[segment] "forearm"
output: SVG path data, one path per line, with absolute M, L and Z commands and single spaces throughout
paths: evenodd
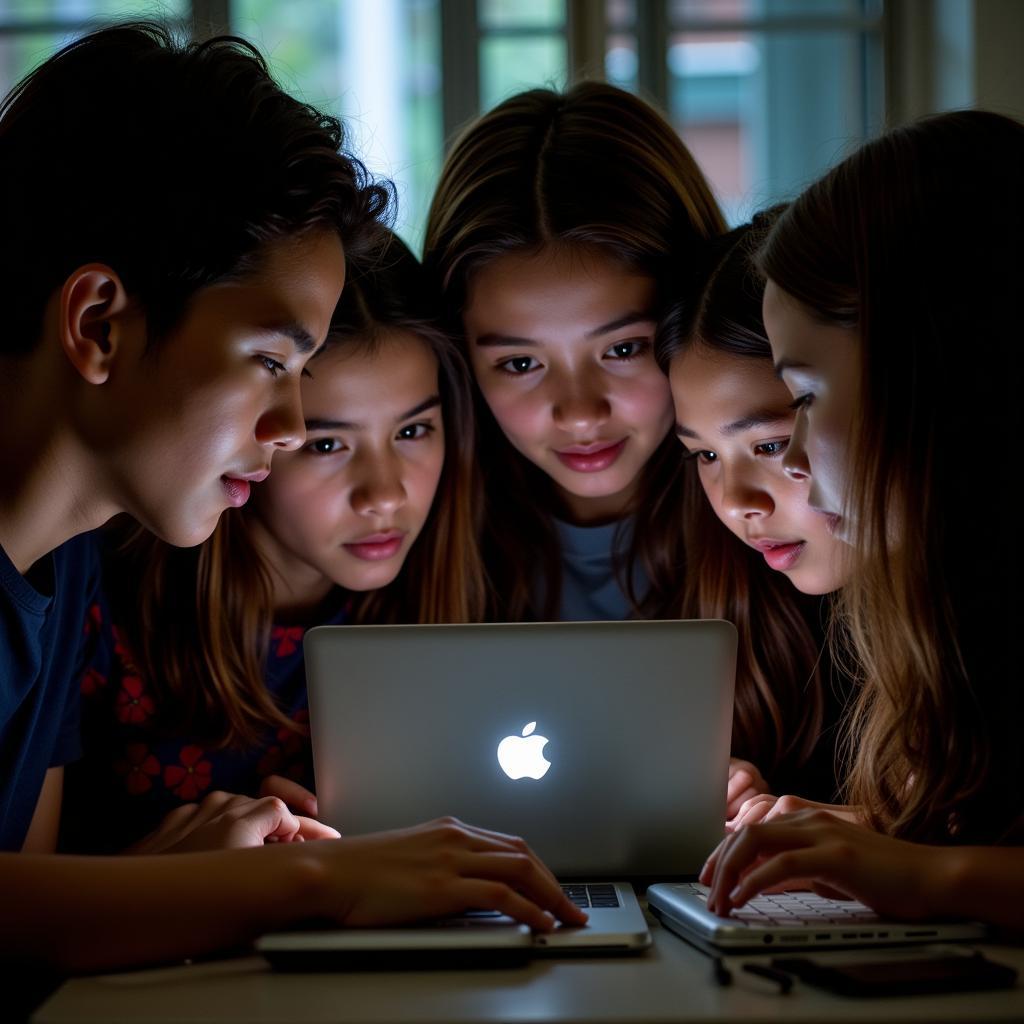
M 934 848 L 938 869 L 933 873 L 931 902 L 936 916 L 954 916 L 978 920 L 1016 930 L 1024 930 L 1024 847 L 954 847 L 950 848 Z
M 204 954 L 250 941 L 255 935 L 316 912 L 324 868 L 311 857 L 304 856 L 300 844 L 227 852 L 138 857 L 85 857 L 0 854 L 0 959 L 45 963 L 69 972 L 111 969 Z

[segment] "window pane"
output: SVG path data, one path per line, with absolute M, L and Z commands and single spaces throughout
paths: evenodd
M 478 0 L 478 17 L 481 27 L 485 29 L 520 28 L 561 28 L 566 21 L 565 0 Z
M 606 14 L 606 24 L 610 30 L 630 29 L 636 25 L 636 0 L 606 0 L 605 8 Z
M 868 110 L 864 78 L 864 41 L 858 32 L 674 34 L 669 41 L 670 116 L 710 180 L 731 224 L 746 219 L 753 211 L 795 195 L 864 138 L 872 128 L 873 111 Z
M 267 56 L 275 77 L 289 92 L 344 119 L 348 137 L 347 146 L 374 172 L 394 179 L 399 193 L 397 230 L 413 247 L 419 248 L 429 203 L 443 157 L 441 97 L 439 0 L 291 0 L 286 5 L 276 0 L 232 0 L 233 30 L 256 43 Z
M 490 37 L 480 43 L 480 101 L 482 110 L 487 110 L 514 93 L 538 86 L 564 88 L 567 76 L 567 56 L 564 36 L 560 35 L 525 38 Z
M 638 62 L 636 36 L 624 33 L 617 33 L 608 37 L 605 59 L 605 74 L 608 82 L 621 88 L 635 92 L 638 87 Z
M 670 24 L 680 27 L 690 24 L 711 21 L 742 21 L 746 20 L 800 17 L 815 19 L 839 17 L 854 18 L 864 15 L 865 0 L 669 0 L 668 5 Z M 867 7 L 877 7 L 877 0 L 869 0 Z
M 75 23 L 97 18 L 109 20 L 144 17 L 159 20 L 170 20 L 184 17 L 189 10 L 189 0 L 85 0 L 5 0 L 0 6 L 0 16 L 3 20 L 21 24 L 33 22 L 68 22 Z

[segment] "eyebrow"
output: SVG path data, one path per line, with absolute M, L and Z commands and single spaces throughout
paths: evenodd
M 357 431 L 364 429 L 363 425 L 350 421 L 323 419 L 306 419 L 305 424 L 307 432 L 314 432 L 334 430 Z M 398 417 L 395 422 L 400 423 L 424 412 L 441 405 L 440 395 L 434 394 Z
M 776 375 L 781 376 L 784 371 L 788 369 L 806 369 L 810 368 L 808 364 L 799 361 L 788 359 L 782 359 L 774 364 L 774 368 Z
M 762 409 L 727 424 L 720 429 L 722 434 L 729 436 L 759 427 L 776 423 L 780 423 L 790 418 L 790 414 L 776 409 Z M 677 436 L 695 439 L 699 439 L 699 435 L 688 427 L 677 422 L 675 428 Z
M 292 321 L 266 325 L 262 325 L 260 329 L 267 334 L 286 337 L 292 340 L 298 352 L 304 354 L 311 352 L 318 347 L 318 343 L 302 325 L 297 322 Z
M 655 318 L 648 312 L 629 312 L 587 332 L 585 338 L 592 339 L 638 323 L 655 323 Z M 534 347 L 538 345 L 537 341 L 528 338 L 491 332 L 477 337 L 475 344 L 481 347 Z

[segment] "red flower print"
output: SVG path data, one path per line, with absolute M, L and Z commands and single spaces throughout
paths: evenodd
M 84 625 L 83 631 L 83 635 L 88 636 L 97 632 L 101 625 L 102 619 L 101 610 L 99 604 L 94 603 L 89 608 Z
M 89 668 L 84 675 L 81 686 L 81 691 L 84 696 L 91 696 L 107 685 L 107 677 L 94 668 Z
M 123 667 L 126 674 L 139 675 L 138 670 L 133 653 L 123 640 L 119 631 L 116 626 L 112 626 L 112 633 L 114 641 L 114 653 Z
M 274 646 L 274 653 L 276 657 L 285 657 L 295 652 L 298 648 L 305 631 L 304 627 L 290 627 L 276 626 L 272 628 L 271 641 Z
M 144 743 L 131 743 L 126 746 L 126 758 L 115 762 L 114 769 L 125 778 L 125 786 L 130 794 L 137 796 L 150 790 L 153 785 L 153 777 L 160 777 L 160 763 Z
M 298 731 L 284 726 L 279 728 L 276 735 L 277 742 L 282 746 L 285 755 L 290 758 L 308 746 L 308 739 L 310 734 L 309 725 L 309 714 L 307 709 L 301 709 L 292 716 L 299 728 Z
M 212 766 L 208 760 L 202 760 L 204 753 L 203 749 L 193 744 L 182 748 L 180 755 L 181 765 L 169 765 L 164 768 L 163 777 L 165 785 L 182 799 L 188 801 L 195 800 L 201 792 L 211 786 Z
M 115 712 L 119 721 L 124 724 L 140 725 L 148 720 L 155 711 L 155 704 L 153 700 L 144 690 L 142 680 L 136 675 L 125 675 L 121 682 L 121 688 L 117 696 L 115 704 Z

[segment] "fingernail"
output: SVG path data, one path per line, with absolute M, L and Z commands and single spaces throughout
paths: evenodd
M 739 897 L 742 889 L 742 885 L 737 885 L 729 894 L 730 901 L 735 902 Z

